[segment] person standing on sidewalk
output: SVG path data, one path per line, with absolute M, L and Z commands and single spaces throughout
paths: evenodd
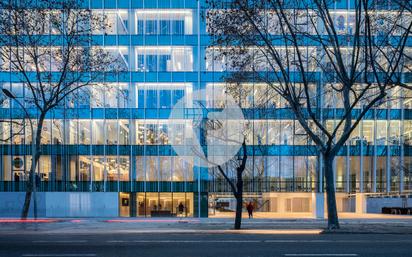
M 249 219 L 253 218 L 253 213 L 254 207 L 252 203 L 253 202 L 249 202 L 249 203 L 246 208 L 248 212 L 249 218 Z
M 183 203 L 181 202 L 178 207 L 178 211 L 181 217 L 183 217 L 184 207 Z

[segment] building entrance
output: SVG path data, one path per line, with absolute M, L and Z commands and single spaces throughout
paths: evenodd
M 137 193 L 136 200 L 136 216 L 141 217 L 193 217 L 193 193 Z

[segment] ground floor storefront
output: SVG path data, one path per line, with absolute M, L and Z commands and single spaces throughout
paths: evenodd
M 144 192 L 140 193 L 119 193 L 119 215 L 123 217 L 178 217 L 176 216 L 185 217 L 194 217 L 194 193 L 163 193 Z
M 321 211 L 322 207 L 326 210 L 325 196 L 322 194 L 310 192 L 268 192 L 264 193 L 244 193 L 244 200 L 245 204 L 251 203 L 254 207 L 254 212 L 271 213 L 277 216 L 284 214 L 286 215 L 291 213 L 300 214 L 316 215 L 316 211 Z M 209 216 L 220 215 L 226 212 L 234 212 L 236 205 L 236 200 L 231 194 L 213 193 L 209 193 Z M 349 195 L 345 193 L 336 193 L 337 207 L 339 212 L 356 212 L 356 195 Z
M 198 218 L 211 217 L 232 217 L 235 209 L 235 200 L 232 195 L 220 193 L 174 192 L 64 192 L 38 192 L 36 195 L 37 201 L 38 217 L 140 217 L 144 218 L 157 217 L 194 217 Z M 326 207 L 325 195 L 321 193 L 303 192 L 299 193 L 283 192 L 257 193 L 244 193 L 244 205 L 253 203 L 255 213 L 264 218 L 298 217 L 319 218 L 325 217 Z M 354 213 L 358 214 L 373 213 L 381 213 L 383 207 L 407 207 L 412 206 L 412 195 L 394 196 L 369 195 L 359 193 L 350 195 L 343 193 L 336 194 L 338 211 L 342 213 Z M 25 192 L 0 192 L 0 217 L 20 217 L 25 196 Z M 33 215 L 33 206 L 31 204 L 30 215 Z
M 36 192 L 38 217 L 207 217 L 208 208 L 207 203 L 207 193 L 185 192 L 187 193 L 155 192 L 140 192 L 136 193 L 124 192 Z M 0 217 L 19 217 L 21 213 L 25 197 L 25 192 L 0 192 Z M 29 214 L 33 216 L 33 204 L 31 204 Z M 34 198 L 32 195 L 32 203 Z

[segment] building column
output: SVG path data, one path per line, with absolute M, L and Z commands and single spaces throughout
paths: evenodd
M 364 192 L 364 157 L 365 159 L 364 148 L 365 150 L 363 139 L 364 141 L 363 128 L 363 120 L 361 120 L 359 124 L 360 126 L 360 152 L 359 159 L 360 157 L 359 168 L 359 178 L 356 179 L 359 181 L 359 192 L 362 193 Z
M 404 140 L 405 140 L 404 136 L 405 132 L 404 123 L 405 119 L 404 106 L 404 90 L 406 89 L 402 89 L 401 91 L 400 89 L 400 101 L 401 116 L 400 127 L 400 142 L 399 140 L 400 146 L 400 155 L 399 182 L 399 191 L 401 194 L 404 190 L 404 182 L 405 170 L 405 168 L 406 170 L 404 156 L 405 158 Z M 402 72 L 402 77 L 403 79 L 404 75 Z
M 390 114 L 391 110 L 388 101 L 387 104 L 387 110 L 386 137 L 387 141 L 386 164 L 386 193 L 390 193 L 391 191 L 391 145 L 388 139 L 390 138 L 391 129 L 390 126 L 391 119 Z
M 322 219 L 326 216 L 324 214 L 325 210 L 324 205 L 325 207 L 324 193 L 314 193 L 316 192 L 312 193 L 312 210 L 313 218 L 320 219 Z
M 128 198 L 130 199 L 129 202 L 130 210 L 129 208 L 130 212 L 130 217 L 136 217 L 137 215 L 137 193 L 133 192 L 129 193 L 130 197 Z
M 374 116 L 374 120 L 373 133 L 374 133 L 373 140 L 373 158 L 372 177 L 372 188 L 371 192 L 376 193 L 377 191 L 377 153 L 378 155 L 377 146 L 377 110 L 375 109 L 373 109 Z
M 355 210 L 356 214 L 362 214 L 367 213 L 367 197 L 365 193 L 356 193 L 355 200 Z

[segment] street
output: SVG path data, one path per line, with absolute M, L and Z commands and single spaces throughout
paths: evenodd
M 19 233 L 0 235 L 0 256 L 5 257 L 42 257 L 78 257 L 101 257 L 108 256 L 135 257 L 139 256 L 146 257 L 159 256 L 196 257 L 218 256 L 255 257 L 265 256 L 276 257 L 299 256 L 336 256 L 405 257 L 412 256 L 411 248 L 412 240 L 411 235 L 369 234 L 313 234 L 301 235 L 265 234 L 199 233 L 143 233 L 127 231 L 111 233 L 93 232 L 88 233 L 52 234 Z
M 259 257 L 326 256 L 395 257 L 410 257 L 412 241 L 412 220 L 388 216 L 380 216 L 373 219 L 341 219 L 341 228 L 338 232 L 328 233 L 323 229 L 326 225 L 326 220 L 302 219 L 245 219 L 241 230 L 233 230 L 233 220 L 228 218 L 220 219 L 202 219 L 190 218 L 186 219 L 170 218 L 133 218 L 95 219 L 91 218 L 67 219 L 42 219 L 23 222 L 17 219 L 0 219 L 0 257 L 130 257 L 150 257 L 154 256 L 199 257 L 217 256 L 230 257 Z

